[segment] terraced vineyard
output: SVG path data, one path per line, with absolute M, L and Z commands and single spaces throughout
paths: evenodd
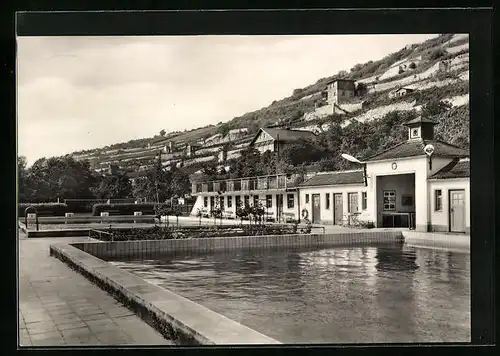
M 363 122 L 377 119 L 393 111 L 420 110 L 425 103 L 436 98 L 443 101 L 449 101 L 453 107 L 457 108 L 468 104 L 469 62 L 469 52 L 468 34 L 447 35 L 442 35 L 419 44 L 410 44 L 399 51 L 379 60 L 355 65 L 346 77 L 365 84 L 367 91 L 357 99 L 364 102 L 362 108 L 356 111 L 344 110 L 342 117 L 329 115 L 322 107 L 324 100 L 322 94 L 328 81 L 338 78 L 339 74 L 320 79 L 315 83 L 307 87 L 293 90 L 292 96 L 274 101 L 271 105 L 253 112 L 246 113 L 227 122 L 183 132 L 176 132 L 166 135 L 120 143 L 97 149 L 72 153 L 76 159 L 88 159 L 95 169 L 104 169 L 111 164 L 116 164 L 135 176 L 157 161 L 160 151 L 162 163 L 166 165 L 174 163 L 185 166 L 197 167 L 204 162 L 216 160 L 221 148 L 226 147 L 228 151 L 227 160 L 233 160 L 239 158 L 239 151 L 247 146 L 258 128 L 271 125 L 297 128 L 314 131 L 326 130 L 335 122 L 340 122 L 344 128 L 355 121 Z M 402 98 L 389 98 L 389 92 L 402 86 L 410 87 L 415 91 Z M 188 154 L 186 146 L 195 144 L 199 146 L 195 153 Z M 226 130 L 235 130 L 230 134 L 223 134 L 223 126 Z M 169 152 L 169 143 L 173 145 L 173 152 Z M 237 132 L 241 128 L 247 129 L 246 132 Z

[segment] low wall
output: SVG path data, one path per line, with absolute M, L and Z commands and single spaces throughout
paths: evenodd
M 449 249 L 457 249 L 465 251 L 470 251 L 470 235 L 462 234 L 456 234 L 434 233 L 429 232 L 407 231 L 402 231 L 403 236 L 406 244 L 413 246 L 420 247 L 440 248 Z
M 50 245 L 50 254 L 60 259 L 124 303 L 144 320 L 169 339 L 175 340 L 177 344 L 206 345 L 228 344 L 232 345 L 245 344 L 280 344 L 279 342 L 243 325 L 172 292 L 147 282 L 131 273 L 116 267 L 69 244 Z M 109 243 L 100 243 L 107 246 Z
M 102 217 L 100 216 L 88 216 L 62 217 L 58 216 L 44 217 L 38 217 L 39 224 L 62 224 L 66 223 L 71 224 L 79 223 L 102 222 L 130 221 L 131 222 L 135 221 L 142 222 L 154 222 L 154 215 L 142 215 L 138 216 L 128 215 L 117 215 L 115 216 Z M 28 219 L 29 224 L 35 224 L 35 219 Z
M 232 237 L 158 240 L 103 242 L 86 242 L 73 245 L 84 251 L 102 259 L 139 256 L 144 256 L 150 254 L 174 253 L 179 252 L 184 253 L 188 252 L 205 253 L 235 249 L 302 248 L 321 248 L 337 246 L 366 245 L 385 243 L 391 244 L 404 241 L 401 231 L 382 231 L 380 232 L 339 233 L 311 234 L 248 236 Z

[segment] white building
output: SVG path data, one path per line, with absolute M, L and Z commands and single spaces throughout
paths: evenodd
M 361 221 L 372 222 L 375 227 L 406 227 L 420 231 L 470 232 L 470 163 L 468 150 L 434 139 L 434 122 L 420 117 L 405 124 L 408 128 L 408 139 L 404 142 L 360 162 L 360 170 L 317 173 L 300 184 L 296 184 L 293 177 L 282 175 L 259 177 L 252 177 L 216 182 L 199 182 L 193 184 L 193 195 L 198 196 L 193 211 L 193 216 L 198 208 L 210 210 L 216 203 L 216 199 L 222 199 L 222 208 L 230 210 L 240 201 L 253 202 L 259 200 L 265 201 L 268 210 L 275 219 L 285 216 L 301 219 L 306 217 L 315 224 L 341 225 L 350 223 L 356 218 Z
M 421 231 L 470 232 L 470 216 L 469 151 L 435 139 L 433 127 L 436 123 L 420 117 L 405 124 L 408 128 L 408 140 L 365 160 L 363 169 L 359 171 L 320 173 L 299 186 L 301 206 L 301 211 L 306 209 L 311 220 L 316 223 L 340 225 L 349 221 L 354 216 L 363 221 L 372 221 L 375 227 L 409 227 Z M 428 153 L 423 151 L 427 147 Z

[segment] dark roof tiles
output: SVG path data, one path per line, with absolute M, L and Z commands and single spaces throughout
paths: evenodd
M 469 156 L 469 151 L 459 147 L 437 140 L 415 140 L 411 141 L 406 141 L 390 148 L 388 150 L 382 151 L 372 156 L 365 158 L 364 161 L 373 161 L 389 159 L 396 159 L 401 158 L 421 156 L 425 155 L 424 148 L 427 144 L 432 144 L 434 147 L 434 151 L 433 156 L 450 157 L 464 158 Z
M 300 184 L 301 187 L 326 186 L 332 185 L 351 184 L 364 184 L 363 171 L 339 171 L 337 172 L 331 172 L 319 173 L 304 182 L 305 183 Z
M 442 179 L 463 178 L 470 178 L 470 161 L 466 160 L 467 161 L 462 161 L 454 160 L 449 164 L 444 167 L 429 178 L 430 179 Z

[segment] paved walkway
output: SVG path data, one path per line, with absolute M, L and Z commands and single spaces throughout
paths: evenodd
M 51 346 L 84 344 L 89 345 L 111 345 L 124 344 L 147 345 L 170 345 L 174 343 L 169 341 L 107 293 L 54 257 L 49 256 L 49 245 L 54 242 L 71 241 L 78 241 L 86 238 L 46 238 L 28 239 L 20 231 L 19 248 L 20 257 L 19 284 L 19 317 L 20 333 L 19 342 L 21 346 Z

